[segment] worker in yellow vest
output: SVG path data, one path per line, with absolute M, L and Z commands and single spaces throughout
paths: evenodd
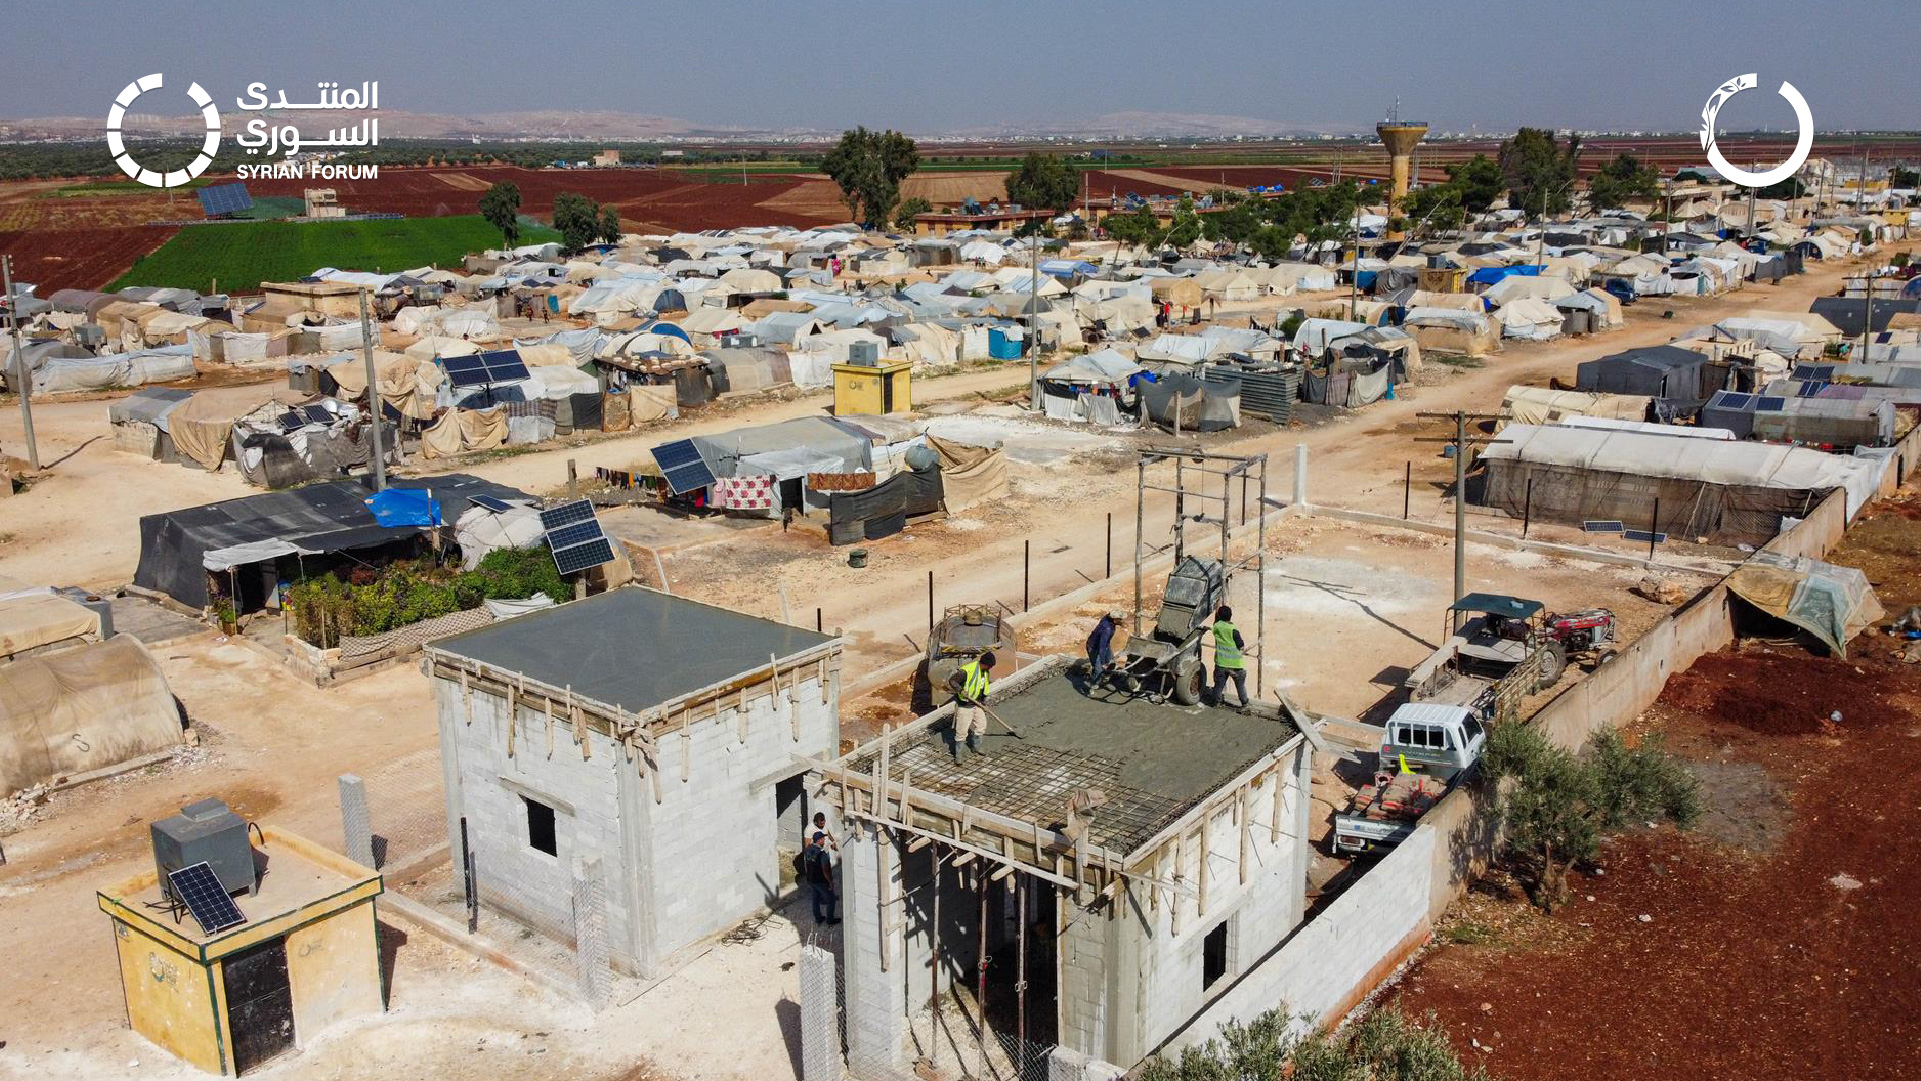
M 982 705 L 990 690 L 989 674 L 998 660 L 993 652 L 989 651 L 959 668 L 949 679 L 948 687 L 954 694 L 954 711 L 952 753 L 955 762 L 960 761 L 962 744 L 979 756 L 986 757 L 980 748 L 979 738 L 987 733 L 986 716 Z
M 1227 681 L 1231 678 L 1239 695 L 1241 711 L 1245 712 L 1250 706 L 1246 688 L 1246 672 L 1243 652 L 1245 644 L 1240 633 L 1232 621 L 1232 609 L 1224 604 L 1216 612 L 1212 632 L 1214 647 L 1214 671 L 1212 683 L 1212 695 L 1215 706 L 1224 704 L 1224 693 Z

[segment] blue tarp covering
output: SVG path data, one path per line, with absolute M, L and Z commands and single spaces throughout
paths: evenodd
M 377 524 L 387 528 L 411 526 L 433 526 L 442 524 L 440 504 L 431 497 L 430 490 L 390 488 L 368 497 L 365 501 Z
M 1099 268 L 1085 261 L 1062 259 L 1041 261 L 1039 268 L 1041 273 L 1061 278 L 1067 278 L 1078 275 L 1091 277 L 1099 273 Z
M 1468 275 L 1467 282 L 1475 284 L 1494 284 L 1509 276 L 1539 276 L 1544 268 L 1538 265 L 1518 265 L 1514 266 L 1481 268 Z
M 691 340 L 688 334 L 684 329 L 673 323 L 662 321 L 655 321 L 641 327 L 641 331 L 667 336 L 677 337 L 691 344 Z

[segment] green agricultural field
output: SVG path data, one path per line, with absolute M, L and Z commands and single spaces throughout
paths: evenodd
M 263 281 L 291 281 L 322 267 L 372 271 L 394 271 L 429 265 L 456 266 L 465 255 L 502 245 L 501 234 L 478 215 L 449 217 L 300 223 L 271 221 L 249 224 L 192 226 L 185 228 L 107 287 L 109 291 L 129 286 L 174 286 L 205 291 L 239 292 L 253 290 Z M 544 227 L 530 229 L 523 225 L 519 244 L 559 241 L 559 233 Z

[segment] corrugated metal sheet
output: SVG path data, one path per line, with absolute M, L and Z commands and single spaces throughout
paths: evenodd
M 1292 407 L 1298 396 L 1299 369 L 1294 367 L 1265 370 L 1243 370 L 1238 373 L 1241 383 L 1241 408 L 1244 413 L 1252 413 L 1266 418 L 1277 425 L 1285 425 L 1290 422 Z

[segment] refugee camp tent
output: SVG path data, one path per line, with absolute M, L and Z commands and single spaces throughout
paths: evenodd
M 1752 422 L 1752 434 L 1757 439 L 1845 449 L 1859 446 L 1878 447 L 1890 445 L 1895 438 L 1896 407 L 1888 401 L 1757 396 Z
M 1502 305 L 1494 317 L 1501 326 L 1501 333 L 1503 338 L 1536 341 L 1550 340 L 1560 334 L 1564 319 L 1562 312 L 1542 300 L 1523 297 L 1513 299 Z M 1543 280 L 1539 279 L 1508 279 L 1513 280 Z
M 1783 517 L 1804 518 L 1834 489 L 1843 489 L 1850 517 L 1877 492 L 1888 462 L 1783 445 L 1697 439 L 1644 433 L 1512 424 L 1481 455 L 1487 466 L 1483 502 L 1517 517 L 1530 512 L 1535 518 L 1576 523 L 1588 520 L 1618 520 L 1633 528 L 1653 528 L 1678 537 L 1704 537 L 1721 544 L 1762 544 L 1780 532 Z
M 1043 372 L 1041 376 L 1042 404 L 1047 416 L 1057 419 L 1113 426 L 1123 422 L 1123 411 L 1131 409 L 1135 400 L 1132 384 L 1133 377 L 1146 369 L 1117 350 L 1107 349 L 1074 357 Z
M 405 417 L 430 420 L 437 412 L 435 404 L 439 388 L 445 381 L 444 369 L 429 360 L 376 349 L 374 359 L 379 392 L 383 404 Z M 366 362 L 364 356 L 346 355 L 334 359 L 322 368 L 340 397 L 349 400 L 359 399 L 366 391 Z
M 202 390 L 174 409 L 168 417 L 170 434 L 175 447 L 181 455 L 207 471 L 216 471 L 231 454 L 231 437 L 236 420 L 270 405 L 289 408 L 304 404 L 310 395 L 284 387 L 253 385 Z
M 1729 592 L 1764 612 L 1807 630 L 1823 643 L 1833 655 L 1846 658 L 1848 643 L 1879 621 L 1885 613 L 1866 575 L 1858 568 L 1838 566 L 1813 559 L 1759 550 L 1725 579 Z
M 1864 322 L 1872 333 L 1879 333 L 1888 329 L 1892 319 L 1898 314 L 1911 314 L 1921 310 L 1921 297 L 1912 298 L 1867 300 L 1859 297 L 1823 297 L 1814 299 L 1809 308 L 1811 314 L 1822 317 L 1844 337 L 1857 340 L 1862 336 Z
M 143 388 L 108 404 L 109 422 L 113 429 L 116 447 L 162 461 L 174 461 L 174 448 L 169 430 L 171 413 L 194 395 L 191 391 L 169 388 Z
M 100 613 L 68 596 L 48 588 L 16 590 L 0 583 L 0 661 L 31 651 L 78 643 L 88 639 L 98 640 L 102 626 Z
M 1425 350 L 1478 356 L 1497 351 L 1499 347 L 1500 331 L 1495 323 L 1482 314 L 1454 309 L 1433 307 L 1420 307 L 1407 310 L 1402 325 Z
M 358 480 L 336 480 L 141 517 L 140 522 L 141 551 L 134 578 L 134 585 L 164 594 L 192 608 L 209 604 L 208 572 L 226 573 L 266 564 L 266 576 L 251 571 L 235 576 L 241 592 L 235 609 L 244 613 L 264 606 L 277 583 L 274 562 L 285 557 L 319 555 L 376 548 L 417 537 L 432 526 L 379 526 L 366 502 L 374 493 Z M 457 521 L 478 494 L 502 500 L 528 500 L 528 494 L 462 473 L 420 478 L 389 478 L 389 489 L 425 490 L 439 506 L 441 521 Z
M 1707 385 L 1707 357 L 1701 353 L 1669 345 L 1631 349 L 1577 365 L 1577 388 L 1584 391 L 1691 400 L 1705 399 L 1714 388 Z
M 1180 372 L 1165 374 L 1157 381 L 1140 383 L 1137 388 L 1143 417 L 1171 430 L 1208 432 L 1236 428 L 1241 424 L 1239 415 L 1241 380 L 1231 372 L 1210 370 L 1205 381 L 1196 375 Z
M 1502 401 L 1501 412 L 1509 419 L 1503 422 L 1535 425 L 1556 423 L 1573 416 L 1602 417 L 1637 421 L 1646 417 L 1651 397 L 1605 394 L 1578 391 L 1566 391 L 1517 385 L 1509 388 Z
M 101 770 L 177 747 L 184 742 L 182 718 L 164 674 L 150 653 L 132 635 L 118 635 L 106 641 L 16 660 L 0 667 L 0 794 Z

